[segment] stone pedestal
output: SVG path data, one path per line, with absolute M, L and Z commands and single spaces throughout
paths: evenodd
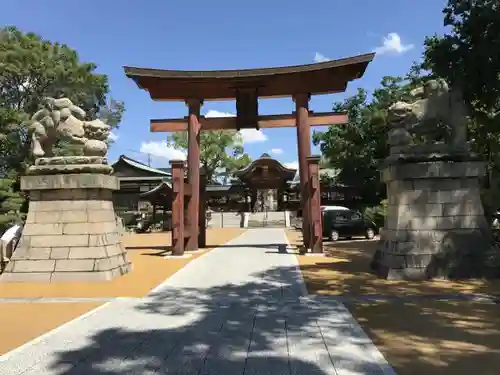
M 466 278 L 482 276 L 487 268 L 487 259 L 491 251 L 491 235 L 483 213 L 483 208 L 480 198 L 479 179 L 484 173 L 484 163 L 477 161 L 432 161 L 428 162 L 394 162 L 383 169 L 382 177 L 387 186 L 388 210 L 384 228 L 371 266 L 380 277 L 391 279 L 423 279 L 436 277 L 449 278 Z
M 108 280 L 131 271 L 131 266 L 121 240 L 121 230 L 115 215 L 112 200 L 112 192 L 119 189 L 119 183 L 116 177 L 103 174 L 61 174 L 30 176 L 22 177 L 21 188 L 29 193 L 30 199 L 28 216 L 20 242 L 4 272 L 0 277 L 0 282 L 37 281 L 49 282 L 68 281 L 99 281 Z

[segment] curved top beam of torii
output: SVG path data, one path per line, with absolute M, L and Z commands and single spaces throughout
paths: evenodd
M 124 66 L 126 76 L 133 79 L 140 88 L 148 91 L 153 100 L 164 101 L 183 101 L 193 98 L 198 98 L 206 101 L 213 100 L 227 100 L 236 99 L 239 90 L 257 89 L 259 98 L 274 97 L 289 97 L 296 93 L 304 93 L 304 90 L 311 95 L 320 94 L 327 94 L 345 91 L 348 82 L 362 77 L 368 65 L 375 57 L 374 53 L 360 55 L 318 63 L 294 66 L 252 69 L 229 70 L 193 71 L 153 69 Z
M 161 101 L 216 100 L 236 99 L 237 117 L 221 117 L 213 118 L 199 117 L 201 130 L 217 130 L 226 129 L 295 127 L 295 115 L 274 115 L 258 116 L 258 98 L 294 96 L 298 94 L 326 94 L 344 92 L 349 82 L 361 77 L 376 54 L 371 53 L 362 55 L 312 64 L 283 67 L 256 69 L 200 71 L 165 70 L 130 67 L 124 67 L 126 75 L 135 81 L 138 86 L 148 92 L 153 100 Z M 309 126 L 338 125 L 348 123 L 347 113 L 310 113 Z M 161 119 L 151 120 L 151 132 L 174 132 L 187 130 L 187 117 L 178 119 Z

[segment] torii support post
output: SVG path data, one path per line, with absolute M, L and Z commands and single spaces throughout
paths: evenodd
M 190 189 L 190 194 L 187 204 L 187 213 L 186 222 L 187 226 L 186 243 L 186 250 L 198 250 L 199 246 L 199 236 L 200 230 L 199 226 L 200 206 L 200 124 L 199 119 L 202 100 L 198 99 L 190 99 L 185 101 L 189 109 L 188 120 L 188 165 L 187 178 Z
M 199 211 L 199 227 L 198 244 L 199 248 L 206 248 L 206 209 L 207 205 L 206 204 L 206 177 L 204 171 L 200 176 L 200 188 Z
M 308 189 L 310 200 L 309 212 L 310 222 L 310 240 L 308 248 L 310 248 L 312 253 L 323 253 L 322 238 L 322 217 L 320 205 L 321 205 L 321 200 L 319 168 L 320 156 L 312 156 L 307 158 L 309 177 Z
M 310 232 L 310 216 L 309 212 L 310 204 L 310 196 L 308 187 L 309 177 L 309 171 L 307 158 L 311 155 L 311 139 L 309 119 L 309 106 L 310 94 L 306 93 L 304 94 L 297 94 L 293 96 L 296 106 L 296 113 L 297 141 L 299 168 L 301 202 L 303 221 L 302 225 L 303 239 L 304 246 L 309 249 L 311 233 Z
M 172 201 L 172 255 L 176 256 L 180 256 L 184 255 L 185 246 L 184 239 L 185 235 L 184 230 L 184 161 L 178 160 L 172 160 L 170 161 L 172 172 L 172 190 L 173 194 Z

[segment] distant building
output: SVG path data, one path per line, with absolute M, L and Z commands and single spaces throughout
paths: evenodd
M 285 210 L 294 211 L 299 208 L 299 175 L 297 170 L 287 168 L 266 153 L 247 166 L 234 173 L 228 185 L 207 185 L 205 198 L 211 210 L 220 211 L 246 212 L 260 210 L 258 206 L 262 200 L 257 193 L 273 191 L 274 210 L 281 211 Z M 118 177 L 120 182 L 120 190 L 114 194 L 114 201 L 116 212 L 120 214 L 145 210 L 166 212 L 170 210 L 171 173 L 169 168 L 154 168 L 121 154 L 117 162 L 113 164 L 114 175 Z M 357 200 L 354 188 L 340 185 L 329 186 L 323 185 L 322 190 L 322 205 L 340 204 L 348 205 Z M 339 173 L 331 169 L 323 169 L 320 173 L 329 175 L 332 179 Z

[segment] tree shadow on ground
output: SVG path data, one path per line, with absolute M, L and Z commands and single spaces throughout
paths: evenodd
M 291 282 L 297 274 L 295 267 L 277 267 L 267 271 L 251 275 L 253 280 L 243 284 L 191 289 L 164 288 L 139 301 L 116 301 L 98 313 L 86 318 L 85 330 L 74 326 L 75 338 L 86 336 L 85 342 L 75 340 L 64 342 L 64 349 L 51 356 L 50 368 L 35 367 L 26 374 L 45 373 L 61 375 L 174 374 L 287 374 L 335 374 L 331 361 L 338 367 L 349 368 L 352 374 L 366 374 L 376 366 L 366 351 L 355 350 L 354 346 L 364 348 L 370 342 L 352 332 L 352 325 L 342 307 L 331 298 L 317 297 L 298 303 L 299 295 L 296 284 Z M 428 374 L 459 375 L 474 372 L 483 375 L 492 375 L 498 372 L 497 361 L 500 354 L 500 305 L 462 301 L 421 301 L 350 302 L 347 306 L 400 375 Z
M 141 253 L 141 255 L 150 256 L 160 257 L 164 257 L 172 252 L 172 247 L 170 246 L 128 246 L 130 247 L 126 247 L 127 252 L 133 251 L 136 250 L 152 250 L 156 252 L 145 252 Z
M 436 375 L 464 375 L 474 373 L 482 375 L 493 375 L 498 373 L 498 358 L 500 358 L 500 304 L 468 301 L 442 301 L 420 300 L 418 301 L 360 302 L 348 303 L 349 309 L 399 375 L 431 374 Z
M 362 296 L 367 295 L 431 295 L 461 293 L 474 293 L 494 295 L 500 295 L 500 280 L 473 279 L 455 280 L 388 280 L 377 277 L 373 272 L 370 265 L 376 250 L 378 241 L 370 240 L 358 240 L 354 241 L 324 242 L 325 257 L 310 257 L 300 256 L 299 261 L 301 270 L 309 292 L 313 294 L 342 295 Z M 293 244 L 300 243 L 301 235 L 295 232 L 289 232 L 289 238 Z
M 369 343 L 361 337 L 353 335 L 346 321 L 345 313 L 333 299 L 317 298 L 301 304 L 287 302 L 298 300 L 296 286 L 282 281 L 296 272 L 294 267 L 277 267 L 267 272 L 251 275 L 261 281 L 201 289 L 182 289 L 164 288 L 140 302 L 117 302 L 112 322 L 103 323 L 98 321 L 85 345 L 72 348 L 72 344 L 64 351 L 57 353 L 51 366 L 51 374 L 66 375 L 88 374 L 111 375 L 124 374 L 263 374 L 334 374 L 331 361 L 338 366 L 349 366 L 352 374 L 366 374 L 369 368 L 374 371 L 374 361 L 368 354 L 345 349 L 346 342 L 363 347 Z M 468 374 L 472 371 L 482 375 L 492 375 L 498 373 L 497 362 L 500 351 L 500 305 L 463 301 L 443 301 L 421 300 L 417 301 L 357 302 L 348 303 L 348 307 L 391 364 L 399 375 L 434 374 Z M 325 327 L 333 328 L 333 334 L 326 333 Z M 330 354 L 326 352 L 322 339 L 326 341 Z M 318 326 L 322 329 L 322 338 L 318 334 Z M 246 352 L 251 352 L 250 358 L 246 358 Z
M 347 320 L 350 316 L 343 307 L 334 301 L 322 303 L 299 303 L 300 292 L 296 283 L 286 280 L 297 280 L 296 267 L 279 267 L 268 271 L 252 275 L 252 280 L 244 284 L 192 289 L 178 289 L 165 287 L 139 302 L 118 301 L 106 308 L 114 312 L 113 319 L 107 321 L 96 319 L 83 346 L 69 343 L 68 347 L 54 356 L 51 366 L 51 374 L 65 375 L 88 374 L 110 375 L 121 374 L 265 374 L 335 374 L 332 362 L 351 369 L 353 374 L 362 374 L 378 366 L 373 358 L 358 351 L 334 351 L 342 345 L 368 345 L 367 338 L 359 337 L 351 332 L 352 322 Z M 332 350 L 329 355 L 326 345 Z
M 498 280 L 464 280 L 458 281 L 436 280 L 410 281 L 391 281 L 379 278 L 370 270 L 370 264 L 378 242 L 365 240 L 359 241 L 325 243 L 326 257 L 299 257 L 300 265 L 309 292 L 320 295 L 337 295 L 350 302 L 345 304 L 399 375 L 435 374 L 449 375 L 477 373 L 483 375 L 497 374 L 498 370 L 497 362 L 500 355 L 500 306 L 497 299 L 482 301 L 470 300 L 474 293 L 500 296 L 500 284 Z M 300 243 L 300 234 L 292 232 L 291 243 Z M 367 295 L 374 299 L 368 302 Z M 390 295 L 397 298 L 383 298 Z

